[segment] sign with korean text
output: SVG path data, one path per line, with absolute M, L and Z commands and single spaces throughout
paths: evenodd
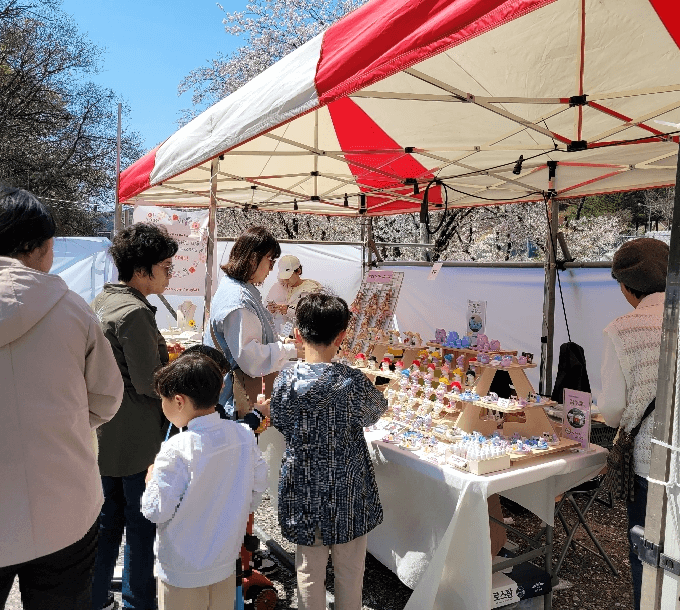
M 580 442 L 583 449 L 589 449 L 589 440 L 591 424 L 591 393 L 565 389 L 563 403 L 563 420 L 562 437 Z
M 168 232 L 179 244 L 179 250 L 173 258 L 173 269 L 169 285 L 164 294 L 191 296 L 202 296 L 205 292 L 205 286 L 208 233 L 208 210 L 189 211 L 153 206 L 139 206 L 134 209 L 133 216 L 133 221 L 151 223 L 164 226 Z

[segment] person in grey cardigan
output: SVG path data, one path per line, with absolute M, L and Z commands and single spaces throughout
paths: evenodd
M 125 392 L 119 411 L 113 419 L 99 429 L 99 464 L 104 495 L 104 503 L 100 516 L 99 545 L 93 579 L 92 610 L 110 609 L 117 607 L 109 591 L 124 528 L 126 532 L 125 558 L 122 590 L 125 607 L 136 610 L 151 610 L 156 607 L 155 582 L 153 574 L 155 526 L 141 515 L 140 500 L 145 488 L 146 469 L 153 463 L 162 443 L 167 422 L 162 414 L 161 403 L 153 388 L 153 372 L 169 360 L 167 346 L 156 325 L 155 316 L 156 310 L 147 299 L 150 294 L 162 294 L 168 286 L 172 270 L 172 257 L 177 253 L 178 245 L 163 228 L 152 224 L 138 223 L 118 233 L 114 238 L 110 251 L 118 271 L 120 284 L 107 284 L 91 305 L 109 342 L 124 382 Z

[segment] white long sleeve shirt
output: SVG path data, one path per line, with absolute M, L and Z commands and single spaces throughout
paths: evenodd
M 171 585 L 182 588 L 206 586 L 224 580 L 233 573 L 243 540 L 249 514 L 257 508 L 267 484 L 267 466 L 250 428 L 232 421 L 222 420 L 216 412 L 190 420 L 188 429 L 163 443 L 154 463 L 154 471 L 143 495 L 141 509 L 145 517 L 157 525 L 155 570 L 158 578 Z
M 626 381 L 611 337 L 606 330 L 603 334 L 603 354 L 601 368 L 602 392 L 598 400 L 598 406 L 607 426 L 618 428 L 626 403 Z
M 224 325 L 226 342 L 239 367 L 247 375 L 251 377 L 263 376 L 280 370 L 286 365 L 288 361 L 297 357 L 297 349 L 295 344 L 286 344 L 279 342 L 262 344 L 262 326 L 257 314 L 245 308 L 240 308 L 228 313 Z

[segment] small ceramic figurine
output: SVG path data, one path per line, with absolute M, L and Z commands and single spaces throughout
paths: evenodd
M 491 340 L 489 343 L 489 347 L 490 351 L 499 351 L 500 349 L 500 341 L 498 340 Z
M 366 366 L 366 358 L 365 354 L 361 353 L 358 353 L 355 358 L 355 365 L 361 368 L 365 368 Z
M 473 386 L 475 382 L 476 378 L 476 374 L 472 368 L 469 368 L 465 376 L 465 384 L 468 386 Z
M 470 338 L 467 336 L 465 336 L 461 338 L 461 347 L 465 348 L 466 349 L 470 348 L 471 343 L 470 342 Z
M 501 362 L 503 367 L 509 367 L 512 363 L 512 356 L 510 355 L 504 355 L 501 360 L 503 361 Z
M 462 386 L 460 382 L 458 381 L 453 381 L 451 385 L 451 390 L 454 394 L 456 393 L 460 393 L 462 390 Z
M 517 359 L 517 361 L 519 365 L 523 365 L 527 364 L 527 360 L 526 356 L 518 356 Z
M 450 347 L 454 346 L 456 341 L 459 339 L 459 334 L 455 331 L 450 331 L 446 340 L 446 345 Z
M 371 370 L 376 370 L 378 369 L 377 360 L 375 356 L 371 356 L 368 360 L 368 368 Z
M 423 342 L 421 337 L 419 333 L 414 333 L 413 345 L 418 346 L 418 347 L 422 345 Z
M 395 372 L 400 373 L 402 372 L 404 368 L 404 364 L 402 360 L 398 360 L 395 364 Z
M 479 359 L 480 363 L 485 364 L 489 364 L 490 362 L 490 358 L 488 354 L 489 353 L 482 353 L 479 355 Z
M 456 362 L 457 368 L 462 370 L 464 368 L 465 364 L 465 355 L 461 355 L 456 358 Z
M 390 371 L 391 359 L 389 358 L 384 358 L 381 362 L 380 369 L 384 372 L 388 372 Z
M 448 375 L 450 372 L 450 367 L 447 363 L 446 360 L 442 365 L 440 369 L 442 375 Z
M 446 334 L 447 334 L 445 329 L 436 329 L 435 332 L 435 337 L 434 342 L 439 344 L 443 344 L 446 340 Z

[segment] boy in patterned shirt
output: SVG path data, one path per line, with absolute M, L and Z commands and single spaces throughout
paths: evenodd
M 373 468 L 362 429 L 376 422 L 387 409 L 387 400 L 362 372 L 342 364 L 331 362 L 345 336 L 350 316 L 346 302 L 338 297 L 319 293 L 303 297 L 296 310 L 296 338 L 305 344 L 305 361 L 282 371 L 275 382 L 271 403 L 271 422 L 285 436 L 286 448 L 282 461 L 279 486 L 279 521 L 284 537 L 297 544 L 295 561 L 297 574 L 299 610 L 325 610 L 325 582 L 327 558 L 330 551 L 335 573 L 335 610 L 360 610 L 362 606 L 362 590 L 367 534 L 382 521 L 383 515 Z

